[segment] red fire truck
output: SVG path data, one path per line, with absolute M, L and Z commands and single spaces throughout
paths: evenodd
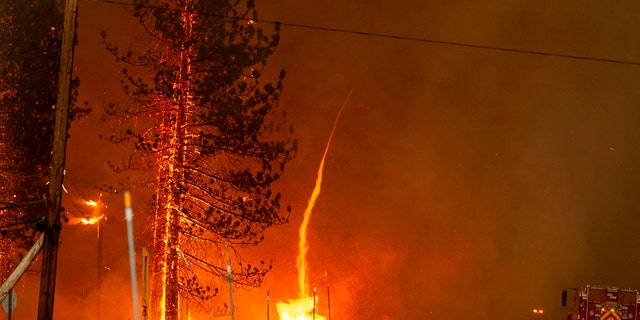
M 620 320 L 624 319 L 631 320 L 636 320 L 640 315 L 640 311 L 638 307 L 640 304 L 640 293 L 638 290 L 626 289 L 619 289 L 615 287 L 597 286 L 588 285 L 579 289 L 575 289 L 574 300 L 572 308 L 567 317 L 567 320 Z M 562 305 L 567 307 L 567 290 L 563 290 L 562 295 Z

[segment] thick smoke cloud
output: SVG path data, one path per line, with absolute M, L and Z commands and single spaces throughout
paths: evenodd
M 335 114 L 350 91 L 354 90 L 334 137 L 326 164 L 323 188 L 310 223 L 309 274 L 317 284 L 319 313 L 328 314 L 326 281 L 330 284 L 331 315 L 338 319 L 495 319 L 528 319 L 533 308 L 544 308 L 551 318 L 561 318 L 560 295 L 562 288 L 593 284 L 640 288 L 638 245 L 635 234 L 638 227 L 640 172 L 639 92 L 636 85 L 640 66 L 464 47 L 283 26 L 278 52 L 269 62 L 270 72 L 288 71 L 281 103 L 300 143 L 300 151 L 277 186 L 293 209 L 289 224 L 269 229 L 265 242 L 247 254 L 273 261 L 274 268 L 260 289 L 236 292 L 237 318 L 254 319 L 265 318 L 267 289 L 271 299 L 271 316 L 275 319 L 275 302 L 296 297 L 297 230 Z M 514 1 L 508 3 L 456 3 L 436 1 L 364 2 L 282 0 L 257 3 L 261 19 L 479 45 L 636 61 L 640 51 L 636 37 L 638 4 Z M 101 48 L 99 33 L 104 28 L 123 44 L 143 39 L 122 7 L 96 1 L 80 1 L 79 42 L 75 64 L 82 81 L 80 100 L 88 100 L 97 112 L 71 130 L 66 181 L 86 197 L 95 197 L 93 186 L 116 180 L 106 169 L 105 160 L 118 152 L 99 142 L 96 134 L 110 131 L 99 118 L 104 90 L 110 99 L 118 95 L 119 68 Z M 61 253 L 56 319 L 76 318 L 84 284 L 93 281 L 90 275 L 78 277 L 78 270 L 96 271 L 89 231 L 66 227 Z M 117 268 L 109 273 L 108 305 L 128 316 L 129 296 L 112 295 L 114 291 L 129 293 L 123 221 L 117 198 L 112 198 L 111 220 L 113 239 L 107 261 Z M 67 195 L 67 208 L 72 212 L 73 195 Z M 219 295 L 224 302 L 228 293 Z

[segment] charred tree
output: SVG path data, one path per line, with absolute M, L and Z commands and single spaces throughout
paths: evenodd
M 284 72 L 280 73 L 276 83 L 260 83 L 261 73 L 279 41 L 278 27 L 269 35 L 254 24 L 257 14 L 252 1 L 201 1 L 191 0 L 157 1 L 135 0 L 133 14 L 149 34 L 151 41 L 141 54 L 123 52 L 105 40 L 106 48 L 125 65 L 123 87 L 129 99 L 126 103 L 108 105 L 104 112 L 117 119 L 123 130 L 115 130 L 109 138 L 112 142 L 129 147 L 132 152 L 122 165 L 114 166 L 114 170 L 148 170 L 154 173 L 153 179 L 145 181 L 153 190 L 154 216 L 153 221 L 152 302 L 160 319 L 179 319 L 181 299 L 209 307 L 205 302 L 216 295 L 218 280 L 227 278 L 222 249 L 228 245 L 235 252 L 234 283 L 245 286 L 258 286 L 272 266 L 261 261 L 256 267 L 244 262 L 236 249 L 256 245 L 262 240 L 264 229 L 286 222 L 288 215 L 281 215 L 280 194 L 272 192 L 272 186 L 296 152 L 296 143 L 292 138 L 292 129 L 283 131 L 284 115 L 277 110 Z

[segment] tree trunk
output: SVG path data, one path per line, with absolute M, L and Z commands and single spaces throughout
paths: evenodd
M 163 308 L 160 319 L 179 320 L 180 296 L 180 281 L 178 272 L 180 267 L 180 259 L 178 252 L 180 245 L 180 228 L 185 184 L 184 177 L 185 152 L 187 135 L 186 128 L 188 109 L 191 103 L 191 96 L 188 82 L 190 75 L 190 51 L 188 47 L 183 46 L 179 51 L 178 57 L 180 66 L 174 87 L 176 105 L 170 110 L 165 118 L 169 135 L 164 138 L 168 141 L 167 158 L 160 161 L 166 161 L 167 167 L 161 164 L 160 177 L 169 177 L 161 185 L 161 189 L 167 192 L 166 196 L 162 197 L 164 200 L 156 210 L 160 211 L 161 222 L 156 229 L 156 239 L 164 239 L 163 244 L 156 240 L 157 249 L 164 252 L 154 253 L 156 268 L 160 273 L 156 280 L 161 282 L 157 288 Z M 191 35 L 192 21 L 191 13 L 185 8 L 182 15 L 186 43 Z

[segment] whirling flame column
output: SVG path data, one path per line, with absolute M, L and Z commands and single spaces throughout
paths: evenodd
M 341 114 L 350 98 L 352 90 L 345 100 L 336 117 L 330 134 L 317 172 L 317 176 L 314 188 L 304 213 L 303 220 L 299 229 L 299 243 L 298 245 L 299 251 L 296 262 L 298 274 L 298 299 L 288 301 L 288 303 L 282 302 L 277 303 L 276 307 L 281 320 L 325 320 L 324 316 L 316 315 L 316 287 L 314 282 L 314 293 L 313 298 L 309 297 L 308 293 L 306 273 L 307 267 L 306 254 L 309 248 L 307 240 L 308 228 L 313 207 L 320 193 L 323 175 L 323 169 L 333 135 L 336 129 Z

